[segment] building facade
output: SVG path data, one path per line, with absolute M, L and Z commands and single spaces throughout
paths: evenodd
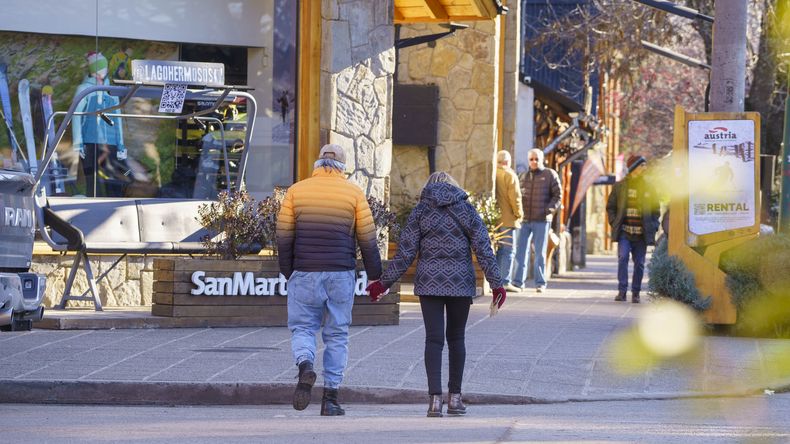
M 133 114 L 94 141 L 89 130 L 68 130 L 56 149 L 61 170 L 61 194 L 88 198 L 139 197 L 211 198 L 227 184 L 220 179 L 209 179 L 210 190 L 200 186 L 201 154 L 208 145 L 250 151 L 245 186 L 258 199 L 308 176 L 322 143 L 337 143 L 347 148 L 347 174 L 369 194 L 387 202 L 399 190 L 416 186 L 403 177 L 400 165 L 408 163 L 393 146 L 392 108 L 397 77 L 396 25 L 415 33 L 427 24 L 459 20 L 472 25 L 465 37 L 414 56 L 415 71 L 418 59 L 438 59 L 430 78 L 404 73 L 404 82 L 452 82 L 453 89 L 446 89 L 440 106 L 447 111 L 442 118 L 446 155 L 440 168 L 449 170 L 474 191 L 492 191 L 493 160 L 503 124 L 501 94 L 502 2 L 494 0 L 436 1 L 373 0 L 258 0 L 220 1 L 197 6 L 188 0 L 69 2 L 46 0 L 35 3 L 11 0 L 0 20 L 0 64 L 4 65 L 10 94 L 7 100 L 10 131 L 0 131 L 0 155 L 4 167 L 24 166 L 27 144 L 16 91 L 22 79 L 29 80 L 35 151 L 40 157 L 46 132 L 46 105 L 49 100 L 55 112 L 67 109 L 79 88 L 101 82 L 111 84 L 132 80 L 131 65 L 134 60 L 210 62 L 224 64 L 224 84 L 248 85 L 258 107 L 250 146 L 240 146 L 234 136 L 253 124 L 243 101 L 224 104 L 209 122 L 159 120 L 143 116 L 156 115 L 161 99 L 135 99 L 123 106 L 123 114 Z M 153 257 L 129 255 L 98 283 L 104 307 L 151 304 Z M 48 276 L 46 307 L 57 304 L 72 262 L 41 244 L 36 247 L 34 270 Z M 84 166 L 90 149 L 95 149 L 93 161 L 117 160 L 113 167 L 92 176 Z M 118 256 L 97 256 L 91 259 L 98 274 L 108 269 Z M 234 171 L 232 160 L 225 165 L 215 163 L 210 172 Z M 199 110 L 209 104 L 185 102 L 183 112 Z M 78 279 L 74 291 L 86 289 L 87 283 Z M 105 152 L 93 145 L 114 147 Z

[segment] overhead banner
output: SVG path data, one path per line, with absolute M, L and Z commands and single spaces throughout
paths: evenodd
M 753 120 L 690 120 L 688 124 L 689 217 L 688 222 L 690 232 L 700 235 L 754 226 L 757 216 L 755 205 L 755 128 Z

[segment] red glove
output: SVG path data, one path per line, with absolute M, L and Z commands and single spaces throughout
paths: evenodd
M 493 296 L 493 301 L 496 303 L 498 300 L 497 308 L 501 308 L 504 303 L 506 299 L 506 291 L 503 287 L 499 287 L 492 290 Z
M 387 289 L 378 279 L 368 285 L 365 290 L 369 292 L 371 302 L 376 302 L 380 299 L 381 295 L 387 291 Z

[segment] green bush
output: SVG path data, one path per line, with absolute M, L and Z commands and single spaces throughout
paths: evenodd
M 790 337 L 790 262 L 790 237 L 786 235 L 765 235 L 744 243 L 726 252 L 721 256 L 720 267 L 727 275 L 726 284 L 732 295 L 732 301 L 738 309 L 738 317 L 735 329 L 736 333 L 752 336 Z
M 702 295 L 696 287 L 695 278 L 678 257 L 668 255 L 668 243 L 665 236 L 658 242 L 648 266 L 649 274 L 648 288 L 651 294 L 672 299 L 688 305 L 699 312 L 708 308 L 711 302 L 711 297 Z
M 733 296 L 733 303 L 740 309 L 744 308 L 755 298 L 769 291 L 776 279 L 782 278 L 781 271 L 790 272 L 790 237 L 786 235 L 764 235 L 744 243 L 724 253 L 720 262 L 721 269 L 728 275 L 726 283 Z M 777 276 L 766 272 L 767 270 L 776 270 L 781 274 Z

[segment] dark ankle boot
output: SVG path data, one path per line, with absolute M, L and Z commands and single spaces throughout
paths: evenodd
M 621 290 L 615 298 L 614 301 L 621 302 L 626 301 L 626 292 Z
M 454 415 L 462 415 L 466 414 L 466 407 L 463 402 L 462 397 L 460 393 L 449 393 L 448 398 L 448 402 L 447 413 Z
M 295 389 L 293 397 L 293 407 L 297 410 L 304 410 L 309 405 L 311 397 L 311 391 L 316 379 L 316 374 L 313 369 L 313 363 L 310 361 L 304 361 L 299 364 L 298 382 Z
M 430 395 L 429 400 L 429 404 L 427 413 L 427 417 L 442 417 L 442 410 L 443 404 L 442 395 Z
M 632 303 L 640 303 L 640 294 L 638 291 L 634 291 L 633 293 L 632 291 Z
M 338 402 L 338 390 L 336 389 L 324 388 L 321 410 L 320 414 L 323 416 L 341 416 L 345 414 L 345 411 L 341 407 Z

